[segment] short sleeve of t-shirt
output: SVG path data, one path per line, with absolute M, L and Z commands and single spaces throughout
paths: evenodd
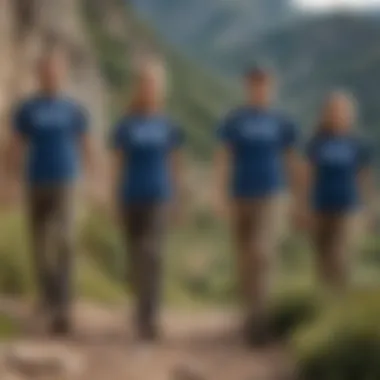
M 310 161 L 313 161 L 315 158 L 315 153 L 317 142 L 316 138 L 314 137 L 307 141 L 303 148 L 303 152 L 306 159 Z
M 170 146 L 174 149 L 180 148 L 184 143 L 185 141 L 185 137 L 184 133 L 182 129 L 176 125 L 174 125 L 171 127 L 171 131 Z
M 236 116 L 236 115 L 231 113 L 224 118 L 217 127 L 216 132 L 216 136 L 218 140 L 224 143 L 228 143 L 231 142 L 232 136 L 232 129 L 235 122 Z
M 299 136 L 298 129 L 294 123 L 292 121 L 288 120 L 284 120 L 282 126 L 283 126 L 282 141 L 282 146 L 284 149 L 297 148 L 299 143 Z
M 76 132 L 79 134 L 83 134 L 87 132 L 88 132 L 90 123 L 89 120 L 89 115 L 87 111 L 84 107 L 80 106 L 77 106 L 75 112 L 75 124 Z
M 31 132 L 31 125 L 30 121 L 29 104 L 25 103 L 23 103 L 15 107 L 12 117 L 13 130 L 18 133 L 19 133 L 24 136 L 29 136 Z
M 115 124 L 111 130 L 110 136 L 109 139 L 109 145 L 110 149 L 115 150 L 121 149 L 123 147 L 126 133 L 125 132 L 126 127 L 125 125 L 125 121 L 119 121 L 119 122 Z
M 359 143 L 358 162 L 360 167 L 364 167 L 369 166 L 373 162 L 374 156 L 374 152 L 370 144 L 366 141 L 362 141 Z

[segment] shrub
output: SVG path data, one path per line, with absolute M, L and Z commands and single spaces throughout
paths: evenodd
M 10 317 L 4 314 L 0 313 L 0 339 L 1 341 L 14 339 L 15 338 L 19 336 L 21 332 L 21 329 L 19 325 Z
M 309 290 L 294 290 L 290 292 L 277 294 L 272 304 L 270 314 L 275 335 L 281 338 L 285 338 L 289 336 L 302 325 L 309 323 L 316 317 L 323 307 L 322 298 L 317 293 L 311 289 Z
M 77 287 L 79 291 L 79 295 L 87 299 L 108 303 L 112 303 L 124 300 L 124 295 L 121 286 L 117 283 L 110 280 L 98 266 L 95 262 L 88 258 L 80 257 L 78 260 L 78 264 Z
M 125 277 L 127 263 L 125 259 L 126 255 L 125 251 L 119 231 L 118 226 L 108 220 L 106 216 L 98 212 L 92 212 L 86 216 L 82 224 L 81 231 L 79 235 L 79 245 L 82 252 L 93 260 L 107 277 L 117 281 L 124 281 Z
M 29 240 L 25 224 L 25 220 L 17 213 L 3 214 L 0 218 L 0 293 L 13 296 L 31 296 L 35 290 L 35 285 L 32 261 L 30 257 Z M 112 279 L 108 278 L 103 269 L 91 255 L 92 253 L 96 258 L 97 252 L 93 246 L 93 252 L 87 256 L 81 255 L 77 258 L 78 288 L 79 295 L 103 301 L 107 300 L 112 301 L 121 297 L 121 288 Z
M 26 232 L 24 219 L 19 215 L 15 213 L 13 214 L 3 214 L 0 219 L 0 291 L 3 293 L 13 295 L 29 294 L 33 289 L 34 282 L 30 268 L 31 264 L 28 252 L 28 236 Z
M 370 290 L 366 289 L 345 297 L 339 302 L 329 307 L 310 324 L 299 329 L 294 336 L 293 342 L 301 380 L 359 380 L 364 379 L 375 380 L 380 378 L 380 327 L 378 322 L 380 318 L 380 290 Z

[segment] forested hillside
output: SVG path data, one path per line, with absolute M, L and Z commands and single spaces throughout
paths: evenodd
M 128 2 L 144 16 L 164 37 L 168 41 L 190 53 L 199 60 L 210 65 L 220 66 L 224 67 L 226 58 L 234 51 L 244 51 L 247 46 L 261 38 L 267 31 L 280 27 L 284 24 L 293 20 L 298 16 L 289 0 L 158 0 L 129 0 Z
M 378 13 L 344 11 L 315 15 L 305 14 L 293 7 L 291 2 L 285 0 L 229 1 L 209 0 L 201 3 L 183 0 L 180 4 L 174 1 L 166 0 L 155 1 L 145 0 L 131 3 L 156 26 L 157 31 L 164 35 L 185 53 L 196 57 L 197 62 L 210 64 L 218 70 L 233 78 L 238 77 L 243 69 L 256 60 L 270 61 L 278 71 L 281 82 L 280 105 L 290 111 L 306 130 L 315 123 L 317 112 L 324 94 L 333 87 L 342 87 L 353 91 L 360 101 L 361 107 L 361 125 L 378 142 L 380 137 L 380 110 L 378 106 L 378 82 L 380 78 L 380 25 Z M 196 25 L 194 29 L 187 24 Z M 171 35 L 168 30 L 176 31 Z M 180 16 L 184 22 L 179 22 Z
M 334 14 L 305 19 L 302 23 L 276 31 L 262 39 L 259 44 L 252 44 L 251 49 L 259 56 L 265 57 L 272 61 L 280 73 L 283 86 L 282 99 L 289 108 L 308 126 L 315 122 L 315 114 L 323 97 L 328 90 L 334 87 L 346 88 L 354 92 L 360 102 L 362 126 L 378 141 L 380 134 L 380 110 L 378 104 L 378 82 L 380 78 L 380 22 L 364 16 L 348 14 Z M 237 62 L 244 60 L 244 53 L 234 57 Z
M 202 156 L 208 156 L 212 145 L 213 135 L 212 130 L 218 117 L 227 111 L 238 99 L 238 88 L 222 78 L 217 77 L 208 72 L 204 71 L 195 64 L 169 47 L 142 22 L 135 15 L 131 7 L 125 4 L 123 0 L 95 1 L 84 0 L 83 5 L 84 14 L 88 29 L 105 78 L 110 86 L 110 90 L 113 95 L 111 107 L 113 111 L 113 117 L 127 104 L 130 79 L 130 67 L 133 55 L 138 49 L 147 47 L 159 51 L 167 61 L 170 75 L 170 88 L 169 111 L 173 118 L 185 129 L 190 149 Z

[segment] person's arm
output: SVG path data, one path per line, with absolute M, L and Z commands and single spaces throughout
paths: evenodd
M 231 150 L 230 150 L 232 139 L 233 141 L 231 130 L 232 132 L 236 119 L 236 113 L 233 112 L 224 120 L 218 128 L 216 134 L 219 143 L 214 154 L 213 165 L 211 203 L 212 204 L 217 215 L 224 218 L 228 215 L 230 206 L 229 203 L 229 184 L 231 172 Z
M 4 155 L 4 177 L 5 181 L 3 190 L 7 193 L 3 193 L 4 197 L 9 201 L 15 199 L 18 195 L 17 193 L 20 189 L 20 185 L 21 175 L 23 171 L 23 167 L 27 145 L 27 141 L 30 134 L 30 125 L 27 105 L 20 105 L 12 115 L 10 120 L 11 128 L 8 138 L 5 144 Z
M 311 227 L 311 224 L 313 219 L 311 203 L 311 197 L 313 186 L 315 180 L 314 178 L 315 176 L 313 164 L 309 160 L 305 160 L 302 171 L 302 175 L 301 188 L 302 188 L 300 196 L 301 198 L 300 206 L 301 214 L 300 218 L 301 228 L 307 228 Z
M 226 217 L 229 211 L 229 203 L 228 186 L 230 175 L 230 154 L 228 146 L 219 146 L 216 151 L 214 156 L 213 171 L 213 186 L 212 201 L 217 215 L 223 218 Z
M 85 177 L 91 183 L 95 183 L 99 167 L 98 163 L 100 154 L 100 144 L 96 141 L 92 131 L 91 132 L 90 124 L 91 124 L 89 115 L 85 109 L 79 106 L 76 110 L 76 132 L 78 137 L 82 159 Z
M 172 179 L 173 188 L 174 206 L 175 219 L 182 222 L 183 213 L 184 209 L 186 188 L 185 183 L 185 174 L 186 172 L 184 155 L 181 149 L 177 148 L 172 151 L 170 157 L 170 164 Z
M 365 205 L 366 212 L 366 216 L 372 228 L 374 220 L 377 216 L 376 193 L 375 177 L 372 166 L 373 156 L 371 149 L 369 147 L 363 146 L 359 156 L 360 164 L 359 162 L 360 168 L 358 175 L 359 188 L 361 197 Z
M 284 152 L 285 168 L 289 184 L 291 196 L 291 213 L 296 226 L 301 227 L 307 227 L 310 214 L 309 196 L 311 188 L 313 173 L 312 166 L 309 160 L 309 153 L 307 153 L 307 157 L 305 157 L 300 153 L 298 132 L 296 126 L 290 122 L 286 122 L 284 125 L 284 131 L 283 140 Z
M 23 163 L 25 155 L 26 147 L 26 142 L 23 136 L 16 132 L 11 132 L 11 133 L 7 142 L 5 152 L 5 174 L 7 179 L 10 183 L 14 183 L 20 179 L 20 174 L 22 171 Z
M 363 220 L 369 231 L 374 232 L 378 219 L 378 207 L 376 203 L 376 190 L 375 186 L 374 173 L 369 167 L 365 167 L 360 170 L 358 177 L 360 191 L 360 195 L 363 200 L 364 206 Z
M 16 132 L 12 132 L 6 145 L 5 151 L 4 170 L 5 180 L 3 186 L 3 202 L 10 203 L 19 198 L 19 193 L 21 189 L 20 183 L 21 179 L 21 174 L 23 171 L 23 165 L 25 156 L 26 146 L 26 142 L 23 136 Z
M 285 153 L 285 167 L 290 187 L 290 191 L 292 196 L 295 200 L 303 198 L 304 194 L 304 190 L 307 172 L 308 172 L 308 167 L 307 163 L 298 152 L 294 149 L 288 149 Z
M 298 199 L 302 196 L 303 186 L 304 177 L 305 173 L 304 161 L 302 157 L 299 152 L 299 138 L 297 129 L 295 125 L 289 121 L 285 121 L 283 125 L 283 132 L 282 141 L 284 153 L 285 170 L 290 189 L 290 191 L 293 201 Z
M 359 175 L 359 181 L 360 191 L 363 199 L 368 210 L 374 210 L 376 193 L 376 188 L 374 178 L 374 173 L 370 167 L 365 167 L 360 170 Z
M 105 175 L 104 171 L 104 166 L 105 155 L 100 142 L 95 136 L 88 132 L 81 134 L 79 139 L 80 143 L 80 149 L 81 149 L 84 166 L 84 170 L 86 179 L 90 186 L 101 186 L 102 179 Z
M 108 207 L 113 217 L 117 214 L 117 201 L 119 194 L 119 185 L 123 168 L 125 165 L 126 160 L 123 154 L 120 150 L 113 150 L 111 153 L 109 163 L 109 175 L 108 179 L 109 189 L 108 188 L 109 194 L 109 203 Z
M 107 211 L 111 213 L 112 217 L 116 219 L 117 211 L 117 201 L 120 195 L 119 190 L 120 182 L 123 174 L 127 169 L 127 158 L 124 146 L 124 140 L 126 140 L 126 131 L 129 126 L 124 126 L 122 122 L 121 122 L 112 128 L 108 144 L 110 151 L 107 162 L 107 173 L 106 180 L 108 192 L 108 198 Z
M 84 181 L 85 188 L 91 198 L 97 202 L 102 202 L 103 198 L 105 195 L 105 152 L 99 139 L 91 129 L 90 122 L 90 118 L 86 110 L 78 106 L 77 111 L 76 128 L 83 165 Z
M 174 218 L 179 221 L 182 221 L 183 217 L 184 210 L 186 189 L 186 184 L 185 180 L 187 171 L 185 166 L 185 158 L 183 150 L 183 147 L 185 140 L 183 132 L 177 125 L 173 125 L 171 135 L 171 149 L 170 153 L 169 162 L 171 173 L 173 193 L 174 202 L 173 205 Z
M 312 166 L 296 152 L 292 150 L 285 153 L 285 161 L 287 176 L 289 180 L 291 197 L 290 204 L 291 209 L 290 212 L 295 226 L 300 229 L 309 228 L 310 211 L 309 198 L 312 180 Z

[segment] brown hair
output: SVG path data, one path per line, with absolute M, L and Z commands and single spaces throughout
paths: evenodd
M 251 66 L 245 71 L 245 75 L 244 75 L 247 80 L 260 81 L 273 79 L 275 77 L 275 73 L 273 68 L 268 64 L 258 64 Z

